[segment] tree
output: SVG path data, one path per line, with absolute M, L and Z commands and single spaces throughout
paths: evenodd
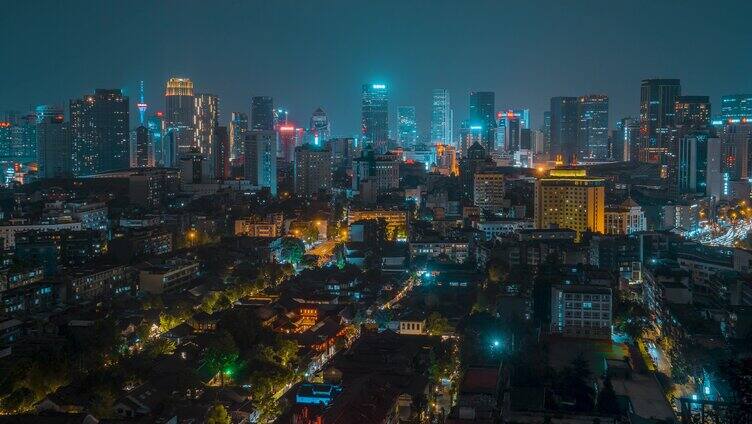
M 206 419 L 207 424 L 231 424 L 231 420 L 226 409 L 223 405 L 219 403 L 215 403 L 208 411 L 207 420 Z
M 572 396 L 575 400 L 575 407 L 577 411 L 586 412 L 592 411 L 595 394 L 590 380 L 591 374 L 588 362 L 580 353 L 562 372 L 560 386 L 561 392 Z
M 305 251 L 305 247 L 303 243 L 300 239 L 293 237 L 284 237 L 281 242 L 281 254 L 283 261 L 294 265 L 299 263 L 302 259 Z
M 450 331 L 451 327 L 447 319 L 441 316 L 441 314 L 437 312 L 432 312 L 428 317 L 426 321 L 426 325 L 427 331 L 430 335 L 442 335 Z
M 295 341 L 278 337 L 276 344 L 276 354 L 279 359 L 280 364 L 283 366 L 287 366 L 293 360 L 297 359 L 297 355 L 299 347 Z

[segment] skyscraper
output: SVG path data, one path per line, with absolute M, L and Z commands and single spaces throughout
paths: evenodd
M 196 146 L 195 142 L 194 123 L 195 108 L 194 99 L 194 88 L 193 83 L 190 79 L 184 78 L 171 78 L 167 83 L 166 87 L 165 98 L 166 103 L 164 124 L 166 129 L 172 132 L 179 153 L 186 153 Z
M 165 158 L 167 154 L 165 142 L 165 133 L 164 114 L 161 112 L 157 112 L 147 119 L 147 126 L 154 152 L 154 160 L 155 166 L 165 166 Z
M 217 95 L 201 93 L 195 95 L 195 118 L 194 122 L 196 142 L 196 146 L 201 153 L 208 156 L 211 156 L 215 139 L 215 133 L 216 129 L 219 125 L 219 99 Z
M 0 160 L 5 161 L 24 164 L 37 161 L 36 123 L 37 119 L 35 114 L 24 114 L 8 113 L 8 119 L 2 122 L 2 126 L 0 126 Z
M 725 95 L 721 97 L 721 106 L 720 117 L 723 123 L 722 124 L 743 122 L 741 120 L 752 121 L 752 94 L 733 94 L 731 95 Z
M 549 153 L 551 159 L 559 160 L 566 164 L 570 163 L 577 158 L 577 139 L 579 123 L 578 112 L 579 99 L 576 97 L 552 97 L 551 100 L 550 149 Z
M 147 127 L 141 125 L 132 131 L 131 154 L 131 167 L 154 167 L 154 160 L 153 147 L 149 135 L 149 131 Z
M 657 163 L 662 161 L 669 148 L 668 143 L 670 129 L 675 123 L 675 102 L 677 97 L 681 95 L 681 88 L 679 79 L 644 79 L 641 84 L 640 119 L 640 135 L 639 160 L 643 162 Z
M 241 157 L 244 153 L 243 142 L 244 144 L 245 135 L 248 130 L 248 114 L 241 112 L 232 112 L 229 127 L 229 138 L 231 146 L 231 158 L 235 159 Z
M 251 129 L 259 131 L 267 131 L 275 129 L 275 113 L 274 109 L 273 98 L 269 96 L 255 96 L 252 98 L 251 111 Z
M 216 139 L 216 129 L 219 125 L 219 100 L 218 96 L 211 94 L 196 94 L 195 99 L 195 137 L 196 147 L 199 152 L 207 157 L 206 177 L 212 178 L 215 176 L 214 167 L 216 162 L 214 158 Z
M 277 153 L 279 159 L 280 157 L 284 163 L 293 163 L 295 159 L 295 149 L 303 144 L 303 139 L 305 130 L 302 128 L 297 128 L 289 122 L 287 125 L 279 126 L 277 129 L 279 143 Z
M 365 147 L 375 147 L 379 150 L 384 150 L 389 137 L 388 118 L 388 90 L 385 84 L 376 83 L 374 84 L 362 84 L 362 90 L 361 109 L 362 113 L 361 118 L 361 130 Z
M 677 179 L 676 184 L 678 185 L 676 189 L 678 194 L 696 194 L 705 195 L 707 186 L 708 150 L 708 142 L 709 136 L 707 132 L 693 132 L 683 136 L 679 139 Z
M 544 152 L 550 152 L 551 144 L 551 111 L 545 111 L 543 115 L 543 125 L 541 126 L 541 130 L 543 134 L 545 142 L 544 147 Z
M 296 194 L 308 197 L 316 196 L 320 190 L 326 190 L 331 189 L 332 183 L 332 155 L 328 145 L 326 148 L 309 144 L 305 144 L 296 148 L 295 155 L 294 178 L 294 186 Z
M 314 111 L 310 120 L 309 130 L 311 134 L 311 138 L 312 144 L 319 146 L 323 146 L 330 137 L 331 135 L 331 129 L 327 114 L 320 106 Z
M 70 122 L 72 141 L 72 171 L 75 176 L 89 175 L 107 171 L 128 168 L 130 163 L 129 144 L 129 98 L 123 95 L 119 89 L 96 89 L 94 95 L 85 95 L 82 99 L 70 100 Z
M 398 141 L 401 146 L 406 147 L 414 147 L 417 141 L 418 136 L 417 132 L 416 113 L 414 106 L 400 106 L 398 109 Z
M 430 140 L 431 144 L 453 144 L 453 130 L 450 97 L 448 90 L 444 89 L 434 89 L 432 92 L 432 98 Z
M 272 196 L 277 196 L 277 132 L 273 130 L 251 130 L 246 134 L 245 149 L 244 177 L 254 185 L 260 188 L 268 188 Z
M 585 158 L 595 160 L 605 160 L 609 158 L 608 138 L 609 118 L 609 100 L 607 96 L 603 95 L 587 95 L 579 97 L 578 108 L 578 117 L 579 121 L 578 136 L 578 158 Z
M 710 100 L 708 96 L 677 96 L 675 103 L 675 126 L 687 129 L 698 130 L 708 128 L 710 124 L 711 110 Z
M 613 159 L 617 161 L 635 161 L 638 159 L 639 127 L 639 120 L 629 117 L 620 119 L 616 124 L 616 134 L 612 149 Z
M 215 178 L 221 180 L 229 179 L 230 173 L 230 142 L 227 127 L 221 126 L 217 126 L 215 134 L 216 138 L 215 139 L 214 163 Z
M 495 151 L 495 136 L 496 124 L 495 101 L 495 92 L 474 91 L 469 94 L 469 120 L 470 126 L 482 126 L 481 144 L 489 152 Z
M 71 173 L 71 139 L 68 124 L 64 122 L 64 109 L 46 105 L 36 106 L 36 141 L 38 150 L 39 172 L 41 178 L 68 177 Z
M 513 111 L 514 115 L 518 117 L 520 122 L 521 128 L 524 129 L 530 129 L 530 113 L 529 109 L 514 109 Z

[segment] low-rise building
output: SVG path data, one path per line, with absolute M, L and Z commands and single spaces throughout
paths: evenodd
M 570 337 L 597 338 L 611 338 L 612 313 L 612 293 L 611 288 L 591 285 L 570 285 L 562 284 L 551 287 L 551 332 Z
M 161 264 L 148 266 L 140 271 L 139 275 L 140 289 L 143 291 L 154 294 L 159 294 L 179 291 L 185 288 L 189 283 L 197 278 L 199 274 L 199 262 L 185 259 L 173 258 Z

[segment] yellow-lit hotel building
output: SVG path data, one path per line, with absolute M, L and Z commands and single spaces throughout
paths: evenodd
M 583 232 L 589 231 L 601 233 L 605 233 L 605 180 L 597 177 L 588 177 L 585 169 L 573 168 L 559 168 L 550 170 L 548 175 L 537 180 L 535 194 L 535 224 L 537 229 L 562 228 L 568 228 L 576 231 L 578 241 Z

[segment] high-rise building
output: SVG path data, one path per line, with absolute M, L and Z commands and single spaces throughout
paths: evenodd
M 551 149 L 551 111 L 545 111 L 543 115 L 543 124 L 541 127 L 545 141 L 544 152 L 548 153 Z
M 495 92 L 474 91 L 469 94 L 469 123 L 471 127 L 478 126 L 482 126 L 481 137 L 481 145 L 489 152 L 496 150 L 495 141 L 496 122 L 495 101 Z
M 147 126 L 154 152 L 154 160 L 155 166 L 159 166 L 161 167 L 165 166 L 167 151 L 165 144 L 165 133 L 164 114 L 161 112 L 157 112 L 147 120 Z
M 309 130 L 311 134 L 311 140 L 315 146 L 324 146 L 327 140 L 331 137 L 331 129 L 328 117 L 325 111 L 320 107 L 313 112 L 310 122 Z
M 94 95 L 85 95 L 82 99 L 70 100 L 70 124 L 72 140 L 72 171 L 75 176 L 89 175 L 102 172 L 128 168 L 130 164 L 129 139 L 129 98 L 123 95 L 119 89 L 96 89 Z
M 724 181 L 747 180 L 749 173 L 750 159 L 749 161 L 750 144 L 752 141 L 752 124 L 730 124 L 724 126 L 722 131 L 718 134 L 720 139 L 721 147 L 721 155 L 722 161 L 721 170 Z
M 246 134 L 245 149 L 244 177 L 248 180 L 255 186 L 262 188 L 268 188 L 272 196 L 277 196 L 277 132 L 273 130 L 251 130 Z
M 705 192 L 706 196 L 710 197 L 716 200 L 720 200 L 723 193 L 723 173 L 722 171 L 723 161 L 721 157 L 721 140 L 715 136 L 707 140 L 707 155 L 706 188 Z
M 46 105 L 36 106 L 36 140 L 38 151 L 39 173 L 41 178 L 69 177 L 71 173 L 71 139 L 68 124 L 65 123 L 63 109 Z
M 273 110 L 273 125 L 275 129 L 279 127 L 288 125 L 288 120 L 289 112 L 287 108 L 282 106 L 279 106 Z
M 303 144 L 303 139 L 305 131 L 303 128 L 297 128 L 289 123 L 286 125 L 282 125 L 277 128 L 279 144 L 277 153 L 279 158 L 281 158 L 284 163 L 293 163 L 295 160 L 295 149 Z
M 362 87 L 361 112 L 361 128 L 364 145 L 368 147 L 378 147 L 378 150 L 384 150 L 381 146 L 385 146 L 389 136 L 388 119 L 388 90 L 385 84 L 376 83 L 374 84 L 364 84 Z
M 275 129 L 275 114 L 273 98 L 269 96 L 252 96 L 251 113 L 251 129 L 258 131 L 267 131 Z M 284 114 L 286 120 L 287 113 Z
M 476 143 L 478 143 L 482 148 L 483 142 L 484 129 L 482 125 L 470 125 L 469 120 L 463 120 L 461 124 L 460 131 L 459 148 L 463 156 L 468 154 L 468 149 Z M 485 147 L 483 149 L 485 152 Z
M 229 137 L 231 145 L 231 156 L 233 159 L 241 157 L 244 153 L 243 143 L 245 138 L 245 135 L 248 130 L 248 114 L 241 112 L 232 112 L 229 127 Z
M 165 129 L 172 132 L 177 148 L 180 153 L 190 152 L 196 145 L 195 139 L 194 124 L 195 107 L 194 100 L 194 88 L 193 83 L 190 79 L 184 78 L 171 78 L 166 84 L 165 100 L 166 104 L 164 121 Z
M 681 88 L 679 79 L 644 79 L 641 84 L 640 119 L 640 133 L 639 160 L 643 162 L 660 163 L 669 149 L 668 143 L 671 129 L 675 124 L 675 106 L 676 98 L 681 95 Z
M 215 178 L 221 180 L 225 180 L 229 178 L 230 174 L 230 150 L 231 152 L 228 130 L 226 126 L 219 126 L 216 128 L 215 137 L 214 162 L 215 162 L 214 166 Z
M 530 109 L 514 109 L 513 114 L 519 118 L 521 129 L 531 129 L 530 120 Z
M 549 175 L 536 180 L 535 201 L 535 228 L 546 229 L 554 227 L 571 229 L 577 232 L 578 240 L 585 231 L 600 233 L 605 231 L 604 209 L 605 201 L 605 179 L 587 176 L 586 170 L 571 168 L 557 168 L 549 171 Z
M 675 103 L 675 125 L 689 130 L 696 130 L 708 128 L 710 124 L 711 112 L 711 108 L 710 101 L 708 96 L 677 96 Z
M 343 138 L 332 138 L 327 141 L 327 146 L 331 151 L 334 169 L 345 169 L 351 167 L 351 162 L 354 156 L 355 150 L 354 148 L 355 144 L 354 138 L 348 137 Z
M 199 152 L 209 157 L 213 155 L 213 147 L 215 143 L 215 133 L 216 129 L 219 125 L 219 97 L 212 94 L 201 93 L 195 95 L 195 110 L 194 121 L 196 144 Z
M 431 144 L 453 144 L 453 130 L 450 97 L 448 90 L 444 89 L 433 89 L 432 96 L 430 140 Z
M 328 146 L 324 148 L 310 144 L 306 144 L 296 148 L 295 154 L 294 177 L 294 183 L 295 193 L 302 196 L 311 197 L 317 196 L 321 190 L 330 190 L 332 186 L 332 155 Z
M 725 95 L 721 97 L 721 104 L 720 119 L 723 124 L 732 123 L 740 123 L 743 121 L 752 121 L 752 94 L 734 94 L 732 95 Z
M 130 166 L 141 168 L 154 166 L 154 152 L 148 128 L 142 125 L 141 125 L 131 132 L 131 153 Z
M 708 132 L 702 131 L 697 131 L 682 136 L 679 140 L 677 175 L 675 183 L 677 184 L 676 190 L 678 195 L 689 194 L 696 194 L 705 195 L 707 186 L 708 150 L 708 142 L 709 136 Z
M 414 106 L 400 106 L 398 109 L 398 143 L 403 147 L 414 147 L 418 138 L 416 118 L 416 110 Z
M 551 97 L 550 148 L 549 152 L 550 158 L 566 164 L 570 163 L 577 158 L 577 140 L 579 123 L 578 114 L 579 99 L 576 97 Z
M 504 176 L 502 173 L 490 171 L 481 171 L 474 174 L 474 189 L 473 201 L 474 205 L 484 211 L 495 213 L 500 212 L 503 207 L 505 190 L 504 183 Z
M 607 96 L 603 95 L 588 95 L 579 97 L 578 108 L 578 117 L 579 121 L 578 136 L 578 158 L 596 160 L 607 160 L 609 157 L 608 138 L 609 118 L 609 100 Z
M 37 119 L 35 114 L 22 114 L 8 113 L 7 120 L 1 122 L 0 129 L 0 160 L 7 162 L 22 163 L 37 162 L 36 123 Z
M 459 168 L 460 176 L 460 180 L 462 188 L 462 195 L 467 199 L 472 200 L 474 197 L 474 175 L 478 172 L 492 167 L 495 165 L 486 151 L 479 142 L 475 142 L 468 147 L 466 153 L 462 158 Z
M 616 161 L 637 161 L 638 157 L 639 129 L 639 120 L 630 117 L 620 119 L 616 124 L 616 130 L 612 150 L 612 159 Z
M 496 151 L 500 151 L 515 152 L 521 149 L 521 134 L 524 127 L 522 120 L 524 116 L 515 112 L 509 109 L 509 111 L 497 113 L 496 142 Z

